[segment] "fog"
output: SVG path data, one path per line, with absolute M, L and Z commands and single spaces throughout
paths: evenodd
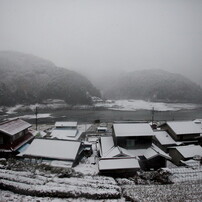
M 202 0 L 154 0 L 150 1 L 142 0 L 45 0 L 0 0 L 0 49 L 18 51 L 36 55 L 54 62 L 56 65 L 80 72 L 95 82 L 98 78 L 102 78 L 106 74 L 117 73 L 125 71 L 133 71 L 143 69 L 162 69 L 170 72 L 182 74 L 196 82 L 202 86 L 202 81 L 201 77 L 202 69 Z

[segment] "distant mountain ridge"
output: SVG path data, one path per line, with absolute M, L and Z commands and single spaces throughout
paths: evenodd
M 92 83 L 83 76 L 73 71 L 68 70 L 60 67 L 55 66 L 52 62 L 32 55 L 25 54 L 17 52 L 7 51 L 0 51 L 0 105 L 6 105 L 4 106 L 19 104 L 26 104 L 39 103 L 47 99 L 61 99 L 65 100 L 69 104 L 91 104 L 91 96 L 96 96 L 100 97 L 100 92 L 92 84 Z
M 148 70 L 136 71 L 128 73 L 123 74 L 113 82 L 110 88 L 104 90 L 104 96 L 109 99 L 140 99 L 153 101 L 174 102 L 185 102 L 198 103 L 202 103 L 202 91 L 201 87 L 183 76 L 178 74 L 170 73 L 163 70 L 159 70 Z

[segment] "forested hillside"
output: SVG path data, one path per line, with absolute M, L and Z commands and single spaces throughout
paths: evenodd
M 56 66 L 51 62 L 38 57 L 26 54 L 15 52 L 5 51 L 1 51 L 0 54 L 0 105 L 30 104 L 35 103 L 39 103 L 46 99 L 61 99 L 65 100 L 69 104 L 91 104 L 91 96 L 100 96 L 100 92 L 92 85 L 90 81 L 83 76 L 75 72 L 62 68 Z
M 144 70 L 142 71 L 136 71 L 128 73 L 123 74 L 115 80 L 109 88 L 104 90 L 105 97 L 113 99 L 140 99 L 154 101 L 179 102 L 187 102 L 202 103 L 202 91 L 201 87 L 183 76 L 182 75 L 170 73 L 166 71 L 160 70 Z

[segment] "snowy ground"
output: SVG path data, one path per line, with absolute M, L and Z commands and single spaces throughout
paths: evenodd
M 77 199 L 73 198 L 63 198 L 45 197 L 37 197 L 22 195 L 18 194 L 14 194 L 13 192 L 8 191 L 0 190 L 0 201 L 3 202 L 8 202 L 6 201 L 13 202 L 48 202 L 92 202 L 96 201 L 99 202 L 103 202 L 103 199 L 98 200 L 92 199 L 81 198 Z M 124 197 L 123 199 L 105 199 L 104 202 L 123 202 L 125 201 Z
M 176 111 L 184 109 L 192 109 L 201 108 L 202 106 L 202 105 L 193 104 L 177 103 L 172 103 L 154 102 L 149 102 L 141 100 L 107 100 L 106 102 L 100 103 L 96 103 L 95 106 L 98 107 L 102 107 L 114 110 L 129 111 L 134 111 L 143 109 L 144 110 L 151 110 L 154 108 L 155 111 Z
M 61 168 L 58 170 L 54 167 L 52 171 L 49 166 L 47 167 L 40 164 L 32 165 L 16 160 L 9 162 L 0 159 L 0 201 L 40 201 L 44 202 L 75 201 L 115 201 L 120 202 L 129 200 L 132 201 L 144 201 L 148 202 L 157 201 L 168 201 L 172 202 L 181 201 L 202 201 L 202 166 L 199 164 L 192 167 L 184 167 L 168 166 L 171 167 L 164 170 L 172 174 L 168 177 L 172 180 L 173 184 L 161 184 L 161 183 L 146 179 L 145 176 L 153 176 L 153 171 L 148 173 L 147 172 L 139 174 L 133 178 L 117 178 L 115 179 L 111 177 L 99 176 L 97 162 L 96 141 L 93 141 L 93 155 L 89 158 L 84 158 L 73 170 L 68 168 L 68 170 Z
M 82 171 L 84 175 L 75 173 L 72 175 L 60 177 L 61 171 L 51 173 L 35 169 L 29 169 L 22 171 L 12 166 L 16 170 L 11 170 L 5 167 L 0 168 L 0 201 L 39 201 L 43 202 L 76 201 L 115 201 L 120 202 L 129 200 L 132 201 L 150 202 L 163 201 L 177 202 L 186 201 L 202 201 L 202 182 L 201 177 L 198 178 L 194 175 L 198 172 L 202 172 L 200 167 L 197 172 L 195 169 L 189 169 L 189 175 L 193 175 L 193 178 L 180 176 L 187 171 L 186 168 L 176 168 L 171 169 L 178 181 L 173 184 L 164 184 L 166 185 L 155 184 L 151 181 L 144 185 L 135 183 L 133 178 L 120 178 L 114 179 L 111 177 L 99 176 L 95 173 L 91 172 L 97 167 L 89 162 L 84 164 L 80 164 L 75 168 L 76 172 Z M 89 169 L 89 173 L 85 171 Z
M 30 115 L 17 116 L 14 118 L 28 119 L 35 119 L 36 117 L 36 115 L 32 115 L 34 114 Z M 43 118 L 47 118 L 51 117 L 51 114 L 49 113 L 41 113 L 37 114 L 37 116 L 38 120 L 40 117 L 40 119 Z M 12 119 L 14 119 L 13 117 Z
M 55 174 L 49 174 L 35 170 L 31 172 L 29 171 L 16 171 L 5 169 L 0 169 L 0 188 L 3 189 L 14 192 L 16 194 L 28 195 L 35 197 L 47 197 L 72 198 L 101 199 L 119 199 L 121 196 L 121 191 L 119 187 L 114 179 L 110 177 L 92 176 L 83 176 L 81 175 L 77 177 L 71 176 L 66 177 L 62 178 Z
M 44 165 L 39 164 L 35 165 L 29 165 L 28 161 L 25 165 L 20 161 L 9 162 L 0 159 L 0 201 L 12 201 L 16 202 L 20 201 L 24 202 L 29 201 L 53 202 L 66 201 L 110 201 L 114 202 L 131 201 L 144 201 L 148 202 L 157 201 L 173 202 L 192 201 L 202 201 L 202 166 L 198 164 L 191 167 L 177 167 L 171 164 L 166 171 L 170 172 L 171 174 L 169 178 L 174 184 L 163 184 L 136 176 L 136 181 L 132 178 L 114 178 L 99 175 L 98 166 L 97 142 L 100 135 L 104 135 L 96 132 L 95 133 L 97 125 L 94 125 L 89 128 L 84 125 L 82 125 L 80 129 L 86 131 L 86 127 L 90 133 L 86 137 L 86 141 L 91 141 L 93 148 L 93 153 L 91 157 L 82 159 L 80 163 L 73 169 L 67 169 L 61 168 L 58 170 L 55 168 L 52 170 Z M 40 126 L 44 129 L 50 128 L 50 124 L 49 126 Z
M 202 105 L 197 104 L 185 103 L 172 103 L 156 102 L 152 102 L 141 100 L 134 100 L 130 99 L 132 100 L 107 100 L 104 102 L 100 102 L 96 103 L 95 102 L 93 106 L 80 105 L 76 106 L 71 106 L 63 102 L 55 103 L 36 104 L 32 105 L 17 105 L 13 107 L 4 107 L 6 108 L 0 107 L 0 111 L 6 110 L 7 115 L 8 114 L 16 114 L 18 110 L 19 111 L 25 112 L 32 113 L 30 116 L 28 113 L 27 117 L 21 117 L 23 118 L 32 119 L 33 114 L 35 111 L 36 107 L 40 110 L 45 110 L 50 109 L 48 110 L 65 109 L 85 109 L 98 108 L 102 107 L 108 109 L 124 111 L 128 111 L 147 110 L 151 110 L 154 108 L 155 111 L 177 111 L 185 109 L 189 109 L 191 110 L 195 109 L 200 108 L 202 107 Z M 47 115 L 48 118 L 51 115 Z M 41 117 L 44 118 L 46 117 Z

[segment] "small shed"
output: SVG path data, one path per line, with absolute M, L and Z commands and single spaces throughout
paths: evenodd
M 77 122 L 57 122 L 55 123 L 55 127 L 52 131 L 50 135 L 52 137 L 50 138 L 58 139 L 67 140 L 71 138 L 75 138 L 78 133 L 77 124 Z

